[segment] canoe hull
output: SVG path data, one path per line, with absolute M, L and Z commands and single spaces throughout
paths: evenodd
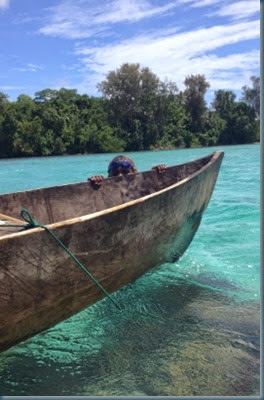
M 161 191 L 128 203 L 94 215 L 51 225 L 52 229 L 60 239 L 80 260 L 89 270 L 106 290 L 111 293 L 131 282 L 153 267 L 178 259 L 188 247 L 198 228 L 213 191 L 221 163 L 223 154 L 217 153 L 210 165 L 183 181 Z M 39 227 L 19 234 L 12 234 L 0 241 L 0 312 L 2 324 L 0 330 L 0 349 L 4 350 L 22 340 L 48 328 L 101 299 L 103 296 L 101 292 L 47 233 Z

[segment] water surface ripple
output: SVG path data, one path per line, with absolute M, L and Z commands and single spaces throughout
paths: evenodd
M 171 396 L 258 396 L 260 383 L 259 374 L 259 319 L 260 279 L 259 275 L 260 253 L 259 224 L 259 145 L 246 145 L 209 148 L 151 152 L 130 153 L 140 171 L 145 170 L 158 163 L 175 164 L 201 157 L 215 150 L 225 150 L 225 156 L 216 187 L 197 234 L 184 256 L 177 263 L 161 265 L 113 295 L 121 307 L 120 312 L 106 299 L 48 330 L 0 354 L 0 394 L 8 396 Z M 4 193 L 33 188 L 81 181 L 95 174 L 106 174 L 107 166 L 114 154 L 0 160 L 0 192 Z

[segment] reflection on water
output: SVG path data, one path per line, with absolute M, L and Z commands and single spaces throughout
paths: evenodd
M 0 355 L 0 394 L 5 395 L 74 395 L 93 396 L 97 395 L 158 396 L 242 396 L 259 395 L 259 305 L 252 301 L 242 301 L 230 296 L 229 292 L 235 288 L 229 287 L 225 291 L 225 281 L 217 281 L 217 289 L 210 287 L 207 282 L 197 282 L 179 275 L 172 278 L 169 265 L 165 266 L 146 275 L 114 295 L 116 301 L 120 304 L 122 311 L 117 310 L 108 300 L 104 300 L 49 330 L 5 352 Z

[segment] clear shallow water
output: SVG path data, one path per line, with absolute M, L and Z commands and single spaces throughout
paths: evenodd
M 225 150 L 225 156 L 213 195 L 196 236 L 184 256 L 176 264 L 166 264 L 148 273 L 114 295 L 122 309 L 121 313 L 107 300 L 102 301 L 49 330 L 30 339 L 0 354 L 0 395 L 84 395 L 112 395 L 141 396 L 145 395 L 196 396 L 259 395 L 259 314 L 260 280 L 259 275 L 260 253 L 259 224 L 259 145 L 246 145 L 171 151 L 129 153 L 140 171 L 145 170 L 158 163 L 174 164 L 181 163 L 206 155 L 215 150 Z M 95 174 L 106 174 L 107 166 L 113 154 L 0 160 L 0 192 L 4 193 L 33 188 L 81 181 Z

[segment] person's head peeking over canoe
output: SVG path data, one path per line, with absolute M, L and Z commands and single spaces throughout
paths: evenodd
M 115 157 L 109 164 L 108 169 L 108 177 L 111 177 L 123 175 L 133 174 L 138 172 L 136 167 L 133 161 L 128 157 L 120 155 L 120 156 Z M 104 178 L 102 175 L 98 175 L 92 177 L 88 179 L 93 184 L 97 186 L 100 186 Z M 152 168 L 152 169 L 156 169 L 158 173 L 164 172 L 167 167 L 168 166 L 161 164 L 163 165 L 158 165 Z
M 108 177 L 123 175 L 132 174 L 137 172 L 137 170 L 134 163 L 130 158 L 123 156 L 117 156 L 109 163 L 108 170 Z

